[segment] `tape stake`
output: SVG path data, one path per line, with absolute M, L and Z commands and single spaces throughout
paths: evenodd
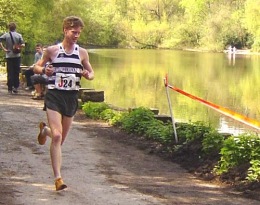
M 168 87 L 169 89 L 168 84 L 168 82 L 167 75 L 164 80 L 166 92 L 168 103 L 170 111 L 172 122 L 172 124 L 174 132 L 175 140 L 177 144 L 178 142 L 178 138 L 176 129 L 174 116 L 173 114 L 172 107 L 169 94 Z

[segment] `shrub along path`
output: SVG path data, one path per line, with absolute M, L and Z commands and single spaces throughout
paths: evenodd
M 224 205 L 238 205 L 242 204 L 253 205 L 259 204 L 259 200 L 246 198 L 245 194 L 223 185 L 205 181 L 199 179 L 165 157 L 159 145 L 135 136 L 127 134 L 102 122 L 87 119 L 79 109 L 77 114 L 69 137 L 63 146 L 63 165 L 62 170 L 63 176 L 69 188 L 65 191 L 59 192 L 54 191 L 52 174 L 49 157 L 49 140 L 46 146 L 38 146 L 36 138 L 38 131 L 37 125 L 40 119 L 45 119 L 45 114 L 42 110 L 43 102 L 30 99 L 29 93 L 21 90 L 18 95 L 8 95 L 4 76 L 0 76 L 0 154 L 0 204 L 24 204 L 28 205 L 47 204 L 81 204 L 112 205 L 116 204 L 129 205 L 175 204 Z M 190 167 L 194 166 L 190 162 Z M 248 194 L 251 198 L 253 195 Z

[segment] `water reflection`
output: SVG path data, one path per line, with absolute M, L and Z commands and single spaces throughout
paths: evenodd
M 83 81 L 83 86 L 105 91 L 105 101 L 120 107 L 138 107 L 142 106 L 149 107 L 158 108 L 161 114 L 170 114 L 163 80 L 167 72 L 169 77 L 169 83 L 191 94 L 257 120 L 260 116 L 258 103 L 260 99 L 259 91 L 260 85 L 260 77 L 259 73 L 260 61 L 259 56 L 237 55 L 230 58 L 224 53 L 202 53 L 181 51 L 163 50 L 140 50 L 110 49 L 99 49 L 95 50 L 90 50 L 90 59 L 95 71 L 96 79 L 91 82 Z M 208 123 L 221 130 L 228 132 L 249 131 L 251 129 L 231 119 L 227 120 L 223 115 L 193 100 L 173 91 L 170 91 L 170 96 L 173 112 L 177 121 L 202 121 Z
M 246 125 L 245 125 L 233 120 L 230 118 L 224 116 L 220 116 L 218 130 L 221 133 L 231 133 L 235 135 L 238 135 L 249 131 L 256 134 L 258 133 L 257 129 L 255 129 Z
M 233 65 L 234 67 L 235 63 L 236 55 L 235 53 L 230 53 L 230 51 L 227 55 L 229 61 L 229 65 Z

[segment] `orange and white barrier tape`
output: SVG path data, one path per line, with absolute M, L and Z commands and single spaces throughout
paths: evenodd
M 235 112 L 226 108 L 215 104 L 207 101 L 203 99 L 190 94 L 176 87 L 172 86 L 168 84 L 168 76 L 166 75 L 165 81 L 165 85 L 173 90 L 178 92 L 186 96 L 203 104 L 225 115 L 243 123 L 260 131 L 260 122 L 253 119 L 247 117 L 241 114 Z

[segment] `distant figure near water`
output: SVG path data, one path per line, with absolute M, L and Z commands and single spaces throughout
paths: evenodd
M 236 49 L 235 45 L 232 49 L 232 53 L 235 54 L 236 54 L 237 49 Z
M 229 64 L 235 65 L 236 52 L 237 50 L 235 46 L 232 47 L 231 44 L 228 48 L 228 50 L 226 51 L 228 54 Z
M 231 44 L 228 48 L 227 52 L 230 53 L 232 53 L 232 49 L 233 51 Z
M 232 48 L 231 44 L 228 48 L 228 50 L 226 52 L 230 54 L 236 54 L 237 49 L 236 48 L 234 45 Z

